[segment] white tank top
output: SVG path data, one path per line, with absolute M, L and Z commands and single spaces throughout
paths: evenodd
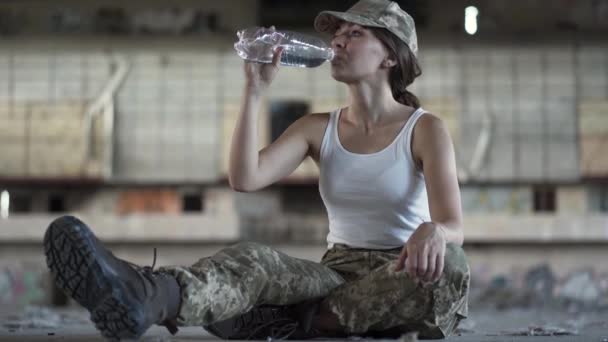
M 430 217 L 424 175 L 415 165 L 411 151 L 412 133 L 417 120 L 426 112 L 419 107 L 411 116 L 391 144 L 382 150 L 371 154 L 359 154 L 348 151 L 340 143 L 337 130 L 341 109 L 332 112 L 321 144 L 319 188 L 321 196 L 328 212 L 329 224 L 328 244 L 330 248 L 335 244 L 344 244 L 354 247 L 374 249 L 390 249 L 402 246 L 418 226 L 424 221 L 429 221 Z

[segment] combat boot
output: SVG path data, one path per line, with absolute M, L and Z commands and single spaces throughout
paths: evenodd
M 63 216 L 53 221 L 48 227 L 44 237 L 44 245 L 47 265 L 50 269 L 56 285 L 69 296 L 89 311 L 91 320 L 104 337 L 112 340 L 129 339 L 137 339 L 153 324 L 164 325 L 174 335 L 177 331 L 176 321 L 180 304 L 180 289 L 176 279 L 171 275 L 153 270 L 155 259 L 152 267 L 141 267 L 115 257 L 96 237 L 87 225 L 73 216 Z

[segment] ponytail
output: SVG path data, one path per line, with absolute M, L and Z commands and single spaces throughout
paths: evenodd
M 389 81 L 393 97 L 397 101 L 402 104 L 416 108 L 420 107 L 420 101 L 417 96 L 407 90 L 407 89 L 422 72 L 416 57 L 405 43 L 386 29 L 382 28 L 370 28 L 375 35 L 397 59 L 397 64 L 389 71 Z
M 393 97 L 394 95 L 395 100 L 402 104 L 418 109 L 421 106 L 420 101 L 417 96 L 407 90 L 404 90 L 398 93 L 393 92 Z

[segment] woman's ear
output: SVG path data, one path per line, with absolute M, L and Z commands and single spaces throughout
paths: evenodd
M 395 66 L 397 63 L 395 59 L 388 57 L 387 58 L 386 57 L 382 63 L 382 66 L 386 68 L 390 68 Z
M 387 51 L 387 54 L 382 63 L 382 66 L 385 68 L 390 68 L 395 66 L 396 64 L 397 66 L 397 60 L 393 55 L 393 54 Z

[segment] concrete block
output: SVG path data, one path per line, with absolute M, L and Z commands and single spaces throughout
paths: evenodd
M 536 124 L 538 125 L 543 122 L 543 104 L 541 98 L 540 91 L 536 88 L 530 87 L 526 87 L 526 91 L 521 94 L 526 94 L 523 96 L 528 96 L 530 97 L 518 102 L 515 107 L 516 112 L 514 113 L 515 121 L 524 126 L 528 124 Z
M 24 176 L 26 172 L 27 162 L 26 145 L 21 141 L 0 141 L 0 163 L 0 177 L 20 177 Z
M 490 212 L 515 213 L 531 212 L 531 195 L 528 188 L 494 187 L 487 189 L 486 195 L 486 204 Z
M 608 137 L 604 135 L 586 135 L 580 137 L 580 158 L 581 176 L 586 177 L 604 177 L 608 176 L 608 156 L 606 152 L 608 149 Z
M 460 138 L 455 146 L 457 160 L 461 163 L 462 167 L 464 167 L 468 170 L 471 161 L 474 153 L 475 147 L 479 138 L 482 127 L 481 123 L 477 122 L 463 122 L 461 121 L 460 125 L 461 133 Z
M 561 84 L 568 84 L 572 85 L 575 83 L 573 67 L 574 69 L 574 56 L 571 51 L 558 51 L 554 50 L 546 55 L 547 71 L 545 75 L 547 83 L 550 85 Z
M 515 130 L 517 136 L 520 142 L 529 141 L 541 141 L 544 139 L 543 137 L 547 129 L 546 124 L 538 112 L 535 112 L 537 116 L 533 117 L 520 117 L 514 120 Z
M 186 168 L 186 177 L 193 181 L 195 180 L 199 182 L 216 182 L 220 180 L 224 175 L 220 173 L 219 166 L 219 157 L 209 158 L 205 156 L 201 156 L 199 155 L 188 162 L 191 167 Z
M 235 241 L 240 238 L 239 221 L 237 214 L 219 216 L 202 214 L 198 215 L 180 215 L 156 213 L 133 214 L 121 216 L 114 214 L 96 215 L 77 212 L 72 213 L 94 228 L 100 240 L 109 243 L 115 242 L 119 243 L 172 242 L 190 243 L 195 242 L 201 243 Z M 13 216 L 2 221 L 2 229 L 0 229 L 0 241 L 27 241 L 39 243 L 47 226 L 57 215 L 27 215 Z
M 578 58 L 579 58 L 579 68 L 577 71 L 585 81 L 581 85 L 585 91 L 593 89 L 592 84 L 603 85 L 607 85 L 608 83 L 606 60 L 606 49 L 594 45 L 594 47 L 581 47 Z
M 236 201 L 236 192 L 229 188 L 207 188 L 204 192 L 204 209 L 206 213 L 214 215 L 233 214 L 237 212 Z
M 545 102 L 547 105 L 554 104 L 558 103 L 561 99 L 569 99 L 573 100 L 576 95 L 576 85 L 573 83 L 563 84 L 560 83 L 556 84 L 551 84 L 547 86 L 546 91 L 546 97 Z M 569 108 L 572 112 L 574 110 L 573 106 Z
M 519 179 L 533 180 L 542 180 L 545 176 L 545 168 L 543 156 L 544 152 L 544 142 L 540 140 L 534 139 L 527 137 L 522 137 L 519 141 L 518 147 L 519 160 L 516 169 L 516 174 Z
M 71 81 L 67 80 L 63 80 L 55 83 L 52 88 L 50 88 L 51 100 L 58 99 L 79 99 L 84 97 L 84 93 L 82 84 L 80 80 Z
M 517 105 L 517 103 L 514 103 L 515 94 L 514 96 L 515 91 L 510 83 L 508 84 L 490 84 L 488 87 L 488 98 L 489 106 L 493 112 L 497 116 L 512 116 L 514 109 Z
M 574 99 L 568 99 L 560 101 L 551 101 L 547 103 L 547 120 L 548 134 L 563 137 L 575 137 L 577 133 L 577 121 L 578 119 L 574 103 Z
M 325 242 L 327 235 L 329 232 L 329 222 L 326 214 L 315 215 L 290 213 L 287 218 L 288 230 L 288 238 L 293 241 L 313 243 L 311 242 Z
M 595 80 L 587 80 L 586 78 L 582 78 L 585 80 L 580 86 L 580 96 L 583 98 L 588 98 L 593 99 L 605 97 L 607 92 L 608 87 L 607 82 L 603 81 Z
M 544 214 L 524 215 L 496 214 L 487 215 L 469 215 L 465 222 L 465 236 L 468 243 L 475 242 L 505 241 L 516 242 L 548 242 L 577 243 L 607 241 L 608 235 L 605 229 L 608 219 L 607 215 L 564 215 Z
M 548 165 L 546 170 L 548 179 L 556 181 L 570 181 L 580 179 L 580 170 L 578 152 L 578 144 L 577 140 L 573 139 L 571 140 L 566 140 L 552 141 L 546 145 L 546 151 L 547 155 L 546 158 Z
M 489 67 L 492 73 L 492 75 L 496 76 L 500 75 L 500 77 L 492 77 L 493 80 L 499 82 L 510 79 L 512 75 L 512 65 L 511 67 L 512 59 L 511 53 L 513 52 L 508 49 L 499 47 L 495 47 L 488 51 L 488 59 Z
M 145 190 L 130 190 L 120 193 L 117 200 L 116 209 L 116 214 L 121 215 L 125 215 L 139 213 L 153 213 L 176 214 L 181 213 L 181 201 L 176 191 L 168 189 L 147 189 Z
M 78 140 L 83 141 L 84 137 L 83 124 L 83 120 L 85 107 L 83 103 L 77 103 L 61 102 L 59 103 L 32 103 L 30 106 L 30 139 L 33 141 L 39 141 L 51 139 L 60 141 L 65 140 Z
M 18 141 L 25 142 L 28 136 L 28 132 L 29 128 L 27 122 L 27 120 L 22 117 L 0 117 L 0 142 L 9 140 L 12 141 Z
M 509 181 L 515 179 L 515 169 L 514 154 L 515 142 L 510 138 L 498 138 L 492 139 L 486 160 L 488 165 L 488 170 L 490 178 L 495 181 Z
M 489 58 L 484 50 L 471 49 L 467 49 L 463 54 L 464 59 L 462 62 L 463 71 L 467 80 L 467 84 L 478 85 L 482 85 L 486 83 L 487 77 L 487 69 L 489 62 Z
M 579 131 L 581 136 L 585 135 L 597 135 L 608 134 L 608 101 L 601 99 L 592 100 L 591 99 L 582 101 L 579 106 Z
M 517 66 L 518 75 L 525 75 L 531 78 L 534 76 L 526 72 L 528 71 L 532 71 L 536 73 L 540 72 L 541 60 L 541 53 L 539 49 L 522 48 L 518 49 L 514 49 L 513 52 L 514 56 L 514 60 Z
M 585 187 L 586 194 L 587 194 L 586 198 L 587 208 L 589 212 L 595 215 L 599 213 L 606 212 L 608 211 L 608 187 L 599 185 L 590 185 Z
M 28 135 L 28 126 L 29 108 L 27 103 L 10 103 L 6 101 L 2 101 L 0 104 L 0 140 L 9 139 L 25 139 Z
M 88 215 L 112 215 L 116 213 L 116 204 L 121 192 L 120 190 L 110 189 L 106 189 L 93 192 L 85 191 L 80 192 L 80 191 L 71 193 L 66 199 L 66 205 L 68 208 L 72 208 L 76 211 L 84 213 Z
M 41 141 L 31 142 L 28 146 L 28 175 L 36 177 L 46 177 L 77 176 L 81 175 L 84 165 L 84 145 L 79 141 L 64 140 L 60 142 L 48 141 Z
M 588 206 L 587 202 L 588 198 L 586 190 L 584 187 L 580 186 L 581 187 L 561 187 L 557 189 L 557 211 L 558 215 L 567 215 L 576 214 L 585 215 L 588 211 Z
M 504 213 L 521 214 L 531 212 L 532 204 L 532 197 L 530 189 L 526 187 L 480 187 L 466 186 L 461 189 L 461 196 L 464 211 L 472 213 Z
M 234 204 L 236 209 L 239 214 L 247 219 L 252 218 L 276 218 L 282 212 L 282 207 L 280 194 L 278 191 L 268 190 L 262 190 L 257 192 L 247 193 L 234 192 Z

